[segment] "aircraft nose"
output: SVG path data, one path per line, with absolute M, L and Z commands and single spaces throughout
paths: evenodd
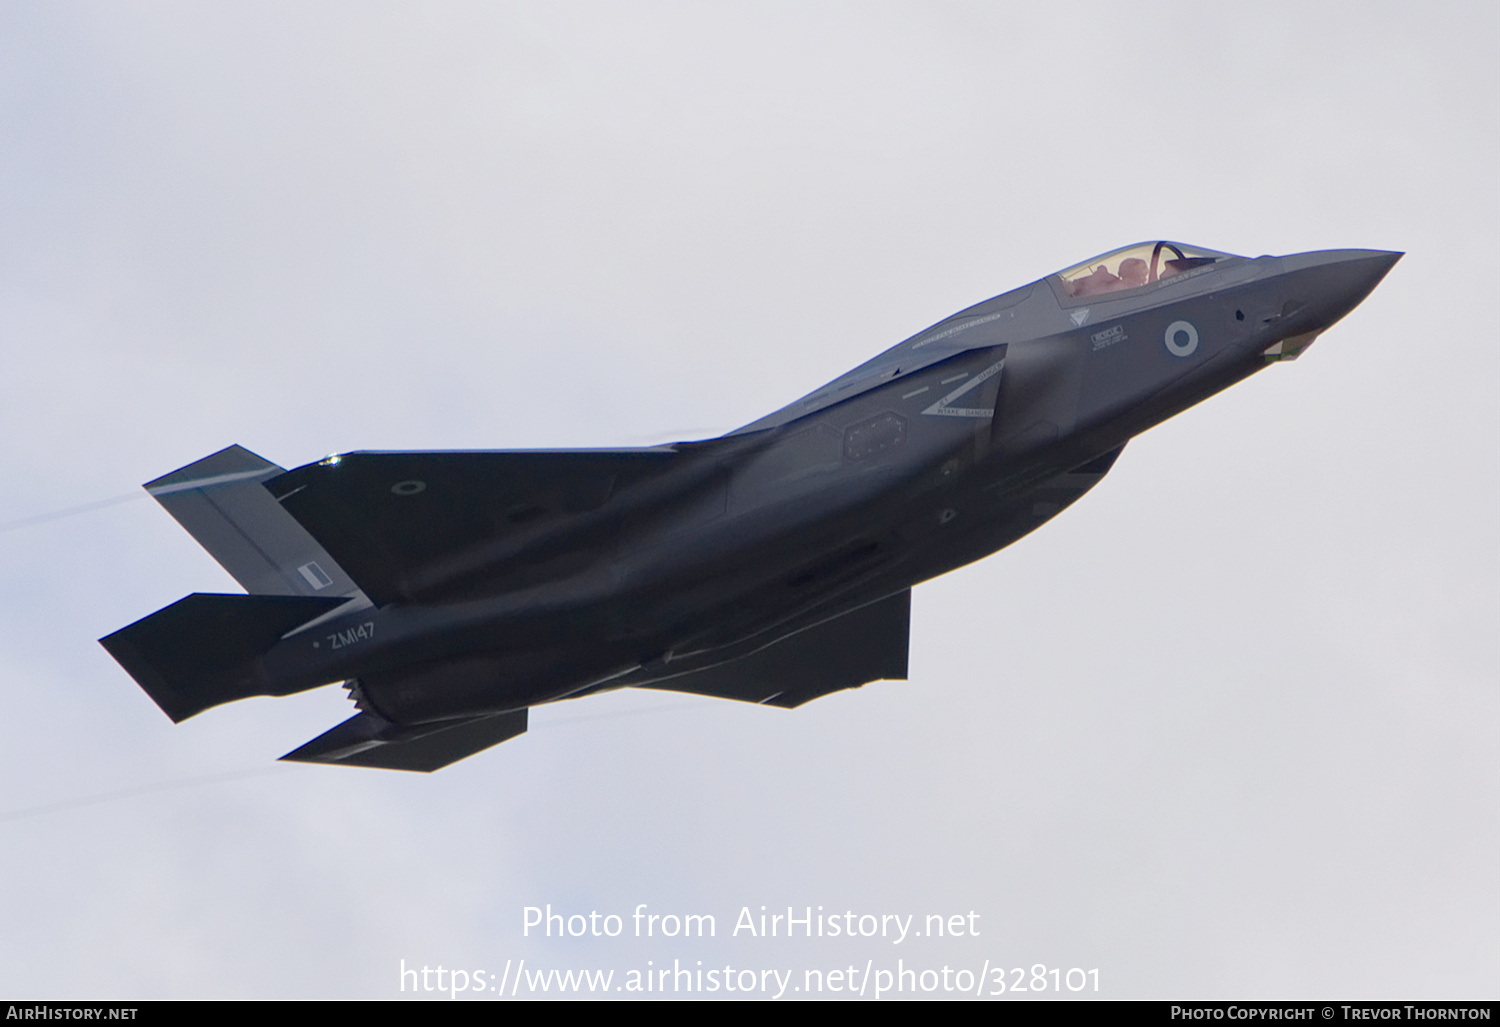
M 1331 259 L 1324 265 L 1330 276 L 1330 286 L 1341 294 L 1347 305 L 1343 313 L 1350 311 L 1367 297 L 1405 253 L 1394 251 L 1364 250 L 1334 251 L 1330 254 Z
M 1349 313 L 1369 295 L 1404 254 L 1396 251 L 1366 250 L 1330 250 L 1298 254 L 1283 258 L 1283 273 L 1288 276 L 1289 301 L 1305 304 L 1296 317 L 1303 331 L 1323 331 Z

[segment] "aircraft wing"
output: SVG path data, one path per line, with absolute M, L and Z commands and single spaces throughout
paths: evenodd
M 738 659 L 671 678 L 647 683 L 639 686 L 792 708 L 827 694 L 878 680 L 905 680 L 908 672 L 910 589 L 803 630 Z
M 627 484 L 665 471 L 684 458 L 675 448 L 656 449 L 430 452 L 359 452 L 331 458 L 269 479 L 264 485 L 289 513 L 302 525 L 377 605 L 430 592 L 469 573 L 512 559 L 545 559 L 553 555 L 535 544 L 566 526 L 566 522 L 602 508 Z

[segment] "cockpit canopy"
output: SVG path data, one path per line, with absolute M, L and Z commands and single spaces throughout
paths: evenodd
M 1147 287 L 1197 268 L 1208 266 L 1235 255 L 1165 241 L 1156 241 L 1137 244 L 1112 251 L 1060 272 L 1058 276 L 1064 293 L 1068 298 L 1080 298 Z

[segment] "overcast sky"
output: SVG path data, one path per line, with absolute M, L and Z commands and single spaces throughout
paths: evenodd
M 113 506 L 0 532 L 0 987 L 9 998 L 401 997 L 400 963 L 495 974 L 524 957 L 530 969 L 688 967 L 790 970 L 1021 967 L 1098 969 L 1099 995 L 1114 998 L 1493 998 L 1500 982 L 1500 681 L 1495 305 L 1497 12 L 1487 4 L 1303 3 L 1279 4 L 281 4 L 5 3 L 0 24 L 0 523 L 134 494 Z M 1136 439 L 1094 494 L 1012 549 L 914 590 L 910 680 L 838 694 L 793 712 L 659 693 L 615 694 L 533 710 L 529 734 L 431 776 L 274 762 L 352 712 L 340 689 L 232 704 L 174 727 L 94 640 L 189 593 L 237 586 L 137 485 L 235 442 L 290 468 L 339 450 L 633 445 L 716 434 L 758 418 L 951 312 L 1119 245 L 1162 236 L 1245 255 L 1355 246 L 1408 251 L 1382 287 L 1295 364 L 1279 365 Z M 979 937 L 769 939 L 731 934 L 741 907 L 907 916 L 976 914 Z M 524 907 L 625 916 L 621 938 L 523 938 Z M 643 902 L 650 912 L 715 915 L 714 939 L 634 939 L 629 915 Z

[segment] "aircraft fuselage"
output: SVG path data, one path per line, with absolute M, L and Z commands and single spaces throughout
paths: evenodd
M 791 705 L 871 679 L 904 676 L 910 588 L 1000 549 L 1048 521 L 1100 481 L 1129 439 L 1274 362 L 1293 358 L 1370 292 L 1401 255 L 1353 249 L 1248 259 L 1162 242 L 1117 251 L 963 310 L 790 405 L 722 438 L 640 450 L 415 454 L 353 453 L 287 472 L 235 446 L 146 486 L 248 589 L 250 596 L 192 596 L 102 641 L 175 720 L 244 695 L 281 695 L 348 680 L 361 713 L 288 758 L 431 770 L 525 729 L 526 707 L 606 689 L 637 685 Z M 170 639 L 195 628 L 205 639 L 179 653 Z

